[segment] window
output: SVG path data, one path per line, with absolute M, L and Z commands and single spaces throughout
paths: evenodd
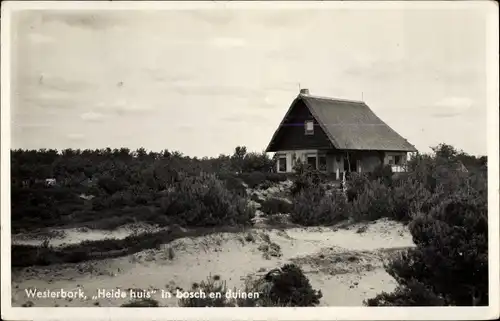
M 282 156 L 278 158 L 278 171 L 281 172 L 287 172 L 287 160 L 285 156 Z
M 306 120 L 304 127 L 305 125 L 305 135 L 313 135 L 314 133 L 314 122 L 310 120 L 308 120 L 307 122 Z
M 396 165 L 401 165 L 401 163 L 402 157 L 399 155 L 398 155 L 394 156 L 395 161 L 394 159 L 394 161 Z
M 394 156 L 390 155 L 389 157 L 388 155 L 388 164 L 390 165 L 394 165 Z
M 313 170 L 317 169 L 316 166 L 316 156 L 308 156 L 307 158 L 307 162 L 308 166 L 310 166 Z
M 319 156 L 318 163 L 319 163 L 318 166 L 320 171 L 326 171 L 327 169 L 327 161 L 326 156 Z

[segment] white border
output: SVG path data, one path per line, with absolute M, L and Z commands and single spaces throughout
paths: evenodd
M 499 182 L 499 90 L 498 3 L 491 1 L 371 1 L 320 2 L 312 1 L 290 2 L 286 1 L 272 2 L 255 1 L 247 2 L 199 2 L 193 1 L 173 2 L 150 2 L 146 1 L 128 2 L 87 1 L 83 2 L 42 2 L 28 1 L 12 2 L 6 1 L 2 3 L 1 28 L 1 189 L 1 252 L 2 256 L 1 273 L 1 300 L 2 320 L 67 319 L 144 320 L 148 319 L 185 320 L 211 319 L 218 320 L 252 320 L 257 319 L 288 320 L 466 320 L 495 319 L 500 315 L 499 306 L 500 299 L 499 294 Z M 73 10 L 83 9 L 92 10 L 135 10 L 139 9 L 162 10 L 222 9 L 220 8 L 243 9 L 361 9 L 367 10 L 390 9 L 482 9 L 488 17 L 487 51 L 488 71 L 487 80 L 488 110 L 488 169 L 489 191 L 489 307 L 417 307 L 413 308 L 361 307 L 265 308 L 79 308 L 11 308 L 10 229 L 10 78 L 11 73 L 10 38 L 10 15 L 12 11 L 32 9 Z

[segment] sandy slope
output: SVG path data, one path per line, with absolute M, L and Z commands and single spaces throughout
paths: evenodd
M 131 224 L 112 230 L 99 230 L 84 228 L 77 228 L 55 229 L 49 228 L 48 231 L 40 231 L 24 234 L 20 234 L 12 235 L 12 244 L 25 245 L 31 245 L 38 246 L 48 239 L 50 246 L 57 247 L 80 243 L 84 241 L 95 241 L 107 239 L 123 239 L 135 233 L 152 232 L 157 232 L 161 230 L 161 228 L 138 223 L 139 224 Z
M 188 290 L 194 282 L 199 282 L 211 275 L 219 275 L 232 288 L 242 289 L 244 276 L 277 267 L 287 262 L 294 262 L 304 269 L 314 288 L 323 290 L 322 306 L 360 306 L 363 300 L 383 291 L 392 291 L 396 282 L 382 269 L 382 259 L 388 255 L 386 250 L 412 246 L 411 237 L 406 229 L 398 223 L 382 220 L 369 225 L 365 232 L 358 233 L 359 224 L 348 228 L 293 228 L 282 231 L 256 228 L 242 234 L 220 233 L 202 237 L 177 239 L 160 250 L 150 250 L 119 258 L 73 264 L 56 265 L 45 268 L 39 267 L 13 270 L 12 294 L 14 307 L 31 300 L 35 306 L 118 306 L 131 299 L 91 298 L 100 289 L 141 289 L 158 290 L 155 296 L 163 306 L 176 306 L 176 298 L 162 299 L 159 294 L 161 289 L 175 291 L 176 286 Z M 31 288 L 57 290 L 61 288 L 67 290 L 82 288 L 87 296 L 87 300 L 75 299 L 27 298 L 25 290 Z M 281 256 L 264 256 L 262 244 L 277 243 L 281 250 Z M 66 237 L 64 244 L 72 241 Z M 75 240 L 80 240 L 83 236 L 78 236 Z

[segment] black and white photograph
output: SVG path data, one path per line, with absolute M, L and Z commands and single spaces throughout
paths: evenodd
M 108 308 L 118 308 L 121 316 L 155 316 L 173 319 L 187 313 L 217 320 L 243 319 L 246 313 L 268 319 L 372 319 L 495 319 L 499 317 L 498 98 L 498 3 L 489 1 L 405 2 L 310 1 L 289 3 L 221 1 L 184 2 L 2 2 L 2 188 L 2 311 L 2 320 L 42 319 L 43 310 L 66 319 L 89 317 L 87 310 L 58 308 L 87 308 L 93 316 L 114 314 Z M 350 316 L 326 308 L 353 308 Z M 408 307 L 420 307 L 423 314 L 409 312 Z M 136 308 L 170 308 L 176 315 L 161 310 Z M 441 307 L 440 312 L 429 312 L 428 307 Z M 373 307 L 392 307 L 395 313 Z

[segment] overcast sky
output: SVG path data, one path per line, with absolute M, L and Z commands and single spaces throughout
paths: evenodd
M 333 10 L 234 10 L 65 12 L 55 11 L 17 13 L 13 18 L 13 62 L 12 148 L 65 148 L 144 147 L 149 150 L 178 150 L 190 156 L 215 156 L 221 153 L 231 153 L 236 145 L 246 145 L 249 150 L 260 151 L 264 149 L 301 86 L 310 89 L 311 94 L 365 101 L 376 114 L 423 152 L 443 141 L 473 154 L 486 154 L 486 18 L 482 10 Z

